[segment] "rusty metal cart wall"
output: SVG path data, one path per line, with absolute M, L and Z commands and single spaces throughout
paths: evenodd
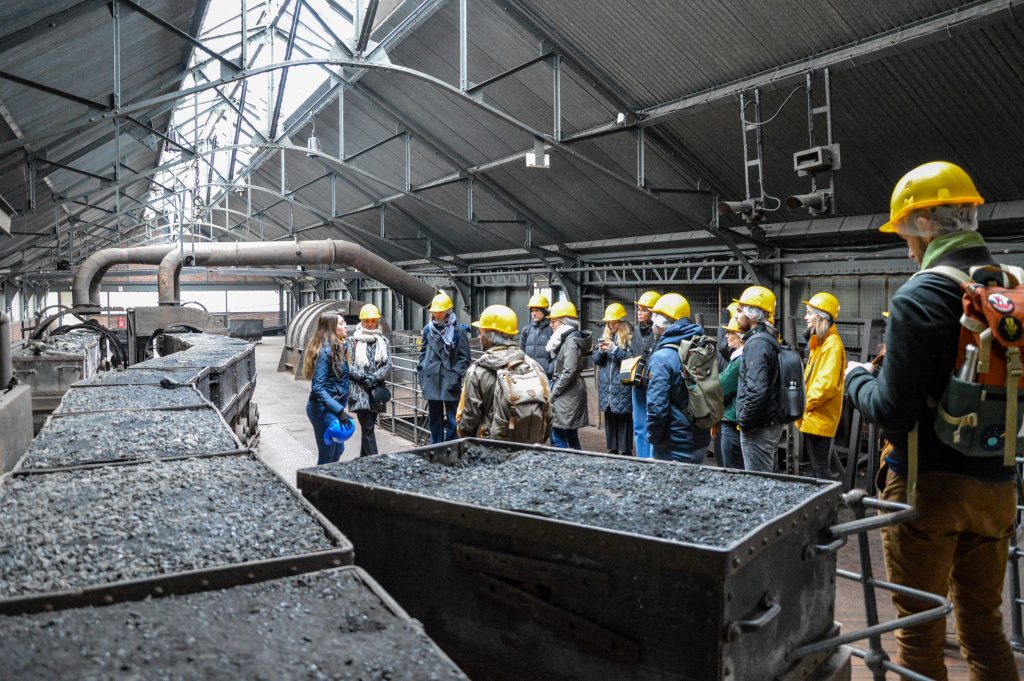
M 100 365 L 100 335 L 86 332 L 72 332 L 75 338 L 79 340 L 80 349 L 75 351 L 61 351 L 48 340 L 19 343 L 12 356 L 13 372 L 18 381 L 31 386 L 34 433 L 38 433 L 45 419 L 59 404 L 63 395 L 76 381 L 96 375 Z M 56 337 L 54 342 L 64 341 L 64 337 Z
M 713 680 L 767 678 L 784 673 L 791 664 L 786 653 L 804 643 L 828 638 L 834 629 L 835 554 L 813 552 L 834 522 L 840 501 L 839 484 L 825 483 L 800 506 L 764 524 L 730 547 L 718 548 L 668 541 L 343 481 L 309 469 L 297 475 L 301 491 L 359 547 L 358 559 L 474 678 L 669 679 Z M 412 450 L 427 459 L 458 459 L 471 439 Z M 565 451 L 487 443 L 509 449 L 533 449 L 567 457 Z M 637 460 L 635 465 L 666 465 Z

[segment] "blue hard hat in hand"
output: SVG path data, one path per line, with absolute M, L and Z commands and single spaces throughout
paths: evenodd
M 342 422 L 336 417 L 331 424 L 326 430 L 323 436 L 323 441 L 326 446 L 345 442 L 352 436 L 355 431 L 355 425 L 351 419 Z

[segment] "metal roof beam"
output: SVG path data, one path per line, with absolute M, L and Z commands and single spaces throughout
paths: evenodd
M 1024 0 L 981 0 L 940 13 L 813 56 L 684 96 L 678 99 L 635 112 L 637 121 L 619 125 L 613 122 L 600 125 L 571 136 L 568 141 L 583 139 L 636 126 L 648 127 L 708 108 L 722 100 L 734 98 L 742 92 L 755 89 L 771 89 L 803 80 L 807 72 L 826 68 L 835 71 L 854 67 L 918 48 L 929 43 L 948 39 L 957 34 L 977 29 L 997 21 L 1002 17 L 1012 21 L 1014 9 L 1024 5 Z
M 123 4 L 155 24 L 176 35 L 190 44 L 195 48 L 204 52 L 221 63 L 228 73 L 235 73 L 239 71 L 239 65 L 226 57 L 204 45 L 202 41 L 182 30 L 151 12 L 132 0 L 118 0 Z
M 551 45 L 561 58 L 569 63 L 610 103 L 623 112 L 632 112 L 633 106 L 621 94 L 625 89 L 613 79 L 592 60 L 572 45 L 547 22 L 519 0 L 502 0 L 501 4 L 517 23 L 537 38 Z M 698 186 L 702 177 L 709 186 L 721 188 L 722 183 L 717 180 L 706 165 L 678 141 L 664 134 L 650 134 L 648 140 L 666 147 L 670 154 L 679 159 L 683 167 L 677 168 L 691 184 Z M 562 137 L 562 141 L 569 141 L 573 137 Z M 696 174 L 697 178 L 691 177 L 692 172 Z
M 15 30 L 0 38 L 0 54 L 4 53 L 33 40 L 43 34 L 47 33 L 64 24 L 69 24 L 80 15 L 85 13 L 96 7 L 107 4 L 108 0 L 84 0 L 72 6 L 44 17 L 27 27 Z
M 97 111 L 107 111 L 108 107 L 106 104 L 84 97 L 67 92 L 58 88 L 47 85 L 0 70 L 0 79 L 4 80 L 70 101 L 77 103 Z
M 290 69 L 284 69 L 281 75 L 275 102 L 268 129 L 268 135 L 273 138 L 276 132 L 288 76 Z M 293 14 L 292 21 L 287 39 L 284 62 L 291 60 L 295 45 L 295 41 L 302 7 L 304 3 L 296 2 L 293 8 Z

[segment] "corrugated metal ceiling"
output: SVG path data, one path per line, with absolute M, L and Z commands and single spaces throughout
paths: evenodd
M 469 3 L 469 80 L 480 82 L 540 54 L 543 36 L 569 49 L 562 73 L 562 130 L 567 135 L 612 120 L 621 106 L 600 93 L 610 91 L 634 110 L 668 102 L 955 8 L 956 2 L 862 3 L 838 0 L 815 4 L 778 0 L 754 4 L 733 0 L 685 4 L 664 0 L 481 0 Z M 976 176 L 983 195 L 995 202 L 1024 199 L 1024 141 L 1014 134 L 1024 92 L 1024 13 L 1006 15 L 974 31 L 936 36 L 932 43 L 832 72 L 833 138 L 842 145 L 843 169 L 835 176 L 838 215 L 872 214 L 884 209 L 893 179 L 917 163 L 939 157 L 961 162 Z M 474 188 L 473 218 L 493 220 L 531 219 L 535 245 L 694 230 L 710 220 L 711 195 L 650 195 L 628 186 L 637 173 L 635 131 L 579 142 L 572 149 L 628 181 L 618 182 L 573 156 L 552 151 L 551 170 L 529 170 L 520 159 L 479 172 Z M 377 209 L 353 214 L 333 228 L 317 226 L 332 207 L 332 183 L 322 162 L 291 151 L 286 156 L 288 189 L 316 180 L 293 195 L 298 202 L 319 208 L 316 213 L 283 201 L 265 211 L 264 238 L 279 238 L 307 226 L 303 239 L 342 233 L 393 260 L 427 251 L 419 237 L 430 236 L 433 256 L 516 247 L 526 240 L 525 223 L 474 223 L 468 218 L 466 180 L 402 197 L 405 162 L 403 140 L 395 139 L 351 163 L 376 178 L 339 168 L 333 191 L 335 213 L 344 213 L 391 195 L 382 240 Z M 502 159 L 531 148 L 533 136 L 468 102 L 411 77 L 372 70 L 345 97 L 345 152 L 350 155 L 405 128 L 413 132 L 411 175 L 413 188 L 464 168 Z M 648 129 L 647 186 L 690 189 L 695 176 L 721 190 L 723 199 L 743 197 L 743 150 L 738 102 L 730 98 Z M 101 12 L 75 27 L 57 50 L 47 54 L 35 40 L 0 56 L 0 69 L 11 69 L 17 54 L 18 73 L 101 100 L 109 92 L 110 74 Z M 763 93 L 765 148 L 766 189 L 776 198 L 809 190 L 809 182 L 792 172 L 792 153 L 808 146 L 804 94 L 785 87 Z M 389 51 L 392 62 L 458 84 L 458 3 L 450 2 Z M 551 66 L 540 62 L 486 89 L 483 100 L 543 133 L 552 132 Z M 124 48 L 138 50 L 146 65 L 124 75 L 138 94 L 152 92 L 183 63 L 180 40 L 143 27 Z M 42 129 L 79 116 L 82 108 L 0 82 L 0 98 L 21 127 Z M 0 157 L 0 193 L 24 203 L 23 156 Z M 317 118 L 317 132 L 328 154 L 336 154 L 338 135 L 335 107 L 329 107 Z M 183 25 L 195 19 L 196 2 L 163 0 L 152 10 Z M 75 164 L 105 175 L 113 160 L 112 145 L 98 143 Z M 133 141 L 122 152 L 137 171 L 155 166 L 157 153 Z M 275 152 L 254 175 L 254 182 L 275 190 L 280 185 L 280 162 Z M 95 129 L 54 148 L 52 159 L 101 138 Z M 59 189 L 82 183 L 82 178 L 62 170 L 49 176 Z M 807 215 L 782 208 L 771 221 L 800 220 Z M 45 229 L 53 215 L 27 218 L 28 229 Z M 0 241 L 0 258 L 21 248 L 19 241 Z M 254 194 L 253 207 L 266 208 L 280 199 Z M 513 17 L 527 15 L 544 36 L 525 29 Z M 85 49 L 100 56 L 68 66 Z M 307 124 L 292 139 L 302 145 L 310 131 Z M 86 220 L 102 217 L 102 211 L 84 211 Z

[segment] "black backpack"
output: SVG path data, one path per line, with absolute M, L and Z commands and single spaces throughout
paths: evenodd
M 771 332 L 763 331 L 765 337 L 778 354 L 780 385 L 779 407 L 783 423 L 791 423 L 803 417 L 805 405 L 805 391 L 803 373 L 803 364 L 799 353 L 795 350 L 785 341 L 779 341 Z

